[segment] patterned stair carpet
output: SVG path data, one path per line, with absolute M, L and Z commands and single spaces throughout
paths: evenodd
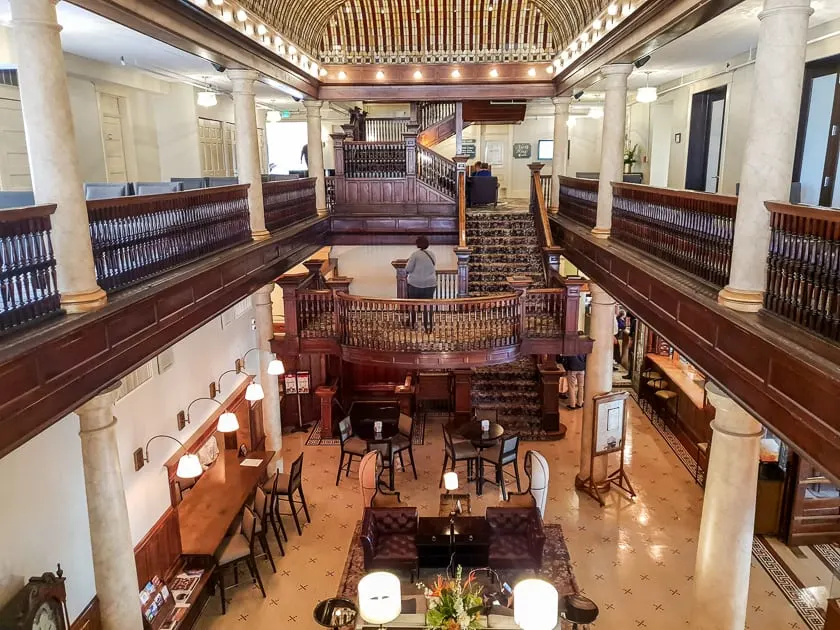
M 472 406 L 479 409 L 493 409 L 497 411 L 499 421 L 508 433 L 518 435 L 520 439 L 532 441 L 557 439 L 557 437 L 542 430 L 541 425 L 541 405 L 539 393 L 539 376 L 534 359 L 530 356 L 507 364 L 475 368 L 472 383 Z
M 544 287 L 544 273 L 539 244 L 533 218 L 529 211 L 470 211 L 467 216 L 467 245 L 473 249 L 469 265 L 469 289 L 471 295 L 477 296 L 510 291 L 505 278 L 512 275 L 526 275 L 534 278 L 534 288 Z

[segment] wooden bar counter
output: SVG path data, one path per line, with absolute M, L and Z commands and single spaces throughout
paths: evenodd
M 182 554 L 186 556 L 213 556 L 226 534 L 228 529 L 265 475 L 267 466 L 275 451 L 253 451 L 245 459 L 239 459 L 235 450 L 225 450 L 216 461 L 201 477 L 192 489 L 184 495 L 184 499 L 177 507 L 180 531 Z M 258 459 L 262 462 L 257 466 L 242 466 L 241 462 L 248 459 Z

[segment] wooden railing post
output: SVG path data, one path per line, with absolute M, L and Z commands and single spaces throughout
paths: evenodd
M 565 298 L 564 317 L 564 331 L 566 335 L 576 335 L 580 332 L 578 324 L 580 309 L 580 290 L 585 281 L 580 278 L 562 278 L 562 283 L 566 290 Z
M 417 174 L 417 141 L 418 125 L 409 123 L 406 130 L 402 135 L 402 139 L 405 145 L 405 169 L 406 177 L 415 177 Z
M 553 247 L 553 240 L 550 228 L 540 172 L 545 165 L 539 162 L 527 164 L 531 172 L 531 195 L 533 210 L 536 214 L 536 221 L 542 247 Z
M 285 337 L 282 346 L 282 354 L 287 355 L 298 355 L 300 346 L 298 323 L 297 308 L 297 292 L 298 288 L 307 278 L 308 274 L 286 274 L 276 279 L 275 282 L 283 291 L 283 300 L 285 324 Z M 287 364 L 286 368 L 288 371 L 289 367 Z
M 335 428 L 333 425 L 333 418 L 332 414 L 333 402 L 338 390 L 337 382 L 334 381 L 328 385 L 324 385 L 318 386 L 315 390 L 315 394 L 319 398 L 320 402 L 321 436 L 332 437 L 335 433 Z
M 455 155 L 452 160 L 456 163 L 457 193 L 458 227 L 459 231 L 459 245 L 454 249 L 458 262 L 458 298 L 468 297 L 469 292 L 469 285 L 468 268 L 469 260 L 472 250 L 467 246 L 466 235 L 466 163 L 469 158 L 465 155 Z
M 346 135 L 342 133 L 332 133 L 331 137 L 333 141 L 334 159 L 335 174 L 332 178 L 332 204 L 336 206 L 346 203 L 345 188 L 345 167 L 344 144 L 346 139 Z
M 336 276 L 325 280 L 324 285 L 325 283 L 326 288 L 336 293 L 338 292 L 349 293 L 349 287 L 353 279 L 352 277 Z
M 456 247 L 454 250 L 457 260 L 457 298 L 466 298 L 469 294 L 469 259 L 473 249 L 466 247 Z
M 559 381 L 562 374 L 553 360 L 539 364 L 542 416 L 541 428 L 548 433 L 559 434 L 560 439 L 565 436 L 567 428 L 560 422 L 559 405 Z
M 463 423 L 470 421 L 472 417 L 472 401 L 471 397 L 472 375 L 472 369 L 453 369 L 454 379 L 454 395 L 455 401 L 454 422 L 456 426 Z
M 400 299 L 407 299 L 407 274 L 406 270 L 407 260 L 403 259 L 391 261 L 392 265 L 396 271 L 396 297 Z

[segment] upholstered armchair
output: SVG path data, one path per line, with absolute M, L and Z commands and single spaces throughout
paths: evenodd
M 530 569 L 537 570 L 541 567 L 545 537 L 541 518 L 537 508 L 487 507 L 486 518 L 491 528 L 491 536 L 489 550 L 489 564 L 491 568 L 499 570 L 506 569 Z
M 470 177 L 467 181 L 467 187 L 468 205 L 473 206 L 487 205 L 492 204 L 496 205 L 498 201 L 498 178 L 494 176 L 488 177 Z
M 549 468 L 547 461 L 538 451 L 530 450 L 525 453 L 524 470 L 529 480 L 529 487 L 522 493 L 509 493 L 508 507 L 536 507 L 543 518 L 548 496 Z
M 416 542 L 416 537 L 418 526 L 418 509 L 413 507 L 398 507 L 394 508 L 366 508 L 362 525 L 360 537 L 364 553 L 365 571 L 403 569 L 410 571 L 412 583 L 418 568 L 419 557 Z

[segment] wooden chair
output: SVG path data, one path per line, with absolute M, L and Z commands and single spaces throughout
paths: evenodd
M 444 440 L 445 444 L 445 455 L 439 485 L 441 488 L 443 484 L 443 476 L 448 468 L 454 471 L 458 462 L 463 461 L 467 461 L 467 482 L 473 480 L 472 469 L 472 465 L 478 463 L 479 457 L 477 450 L 470 442 L 464 441 L 453 442 L 450 434 L 447 428 L 443 427 Z
M 399 431 L 398 435 L 393 438 L 391 443 L 392 449 L 392 457 L 399 457 L 400 463 L 403 471 L 405 468 L 402 456 L 402 452 L 407 450 L 412 468 L 415 480 L 418 480 L 413 453 L 413 442 L 415 426 L 415 421 L 413 417 L 401 413 L 399 419 Z
M 381 452 L 377 450 L 372 450 L 363 457 L 359 466 L 359 482 L 363 505 L 363 508 L 374 507 L 397 507 L 400 502 L 400 493 L 390 491 L 383 487 L 381 476 L 383 469 Z
M 496 484 L 500 486 L 504 500 L 508 499 L 505 481 L 505 474 L 516 479 L 517 492 L 521 493 L 521 485 L 518 467 L 518 450 L 519 440 L 518 436 L 510 436 L 502 439 L 500 444 L 483 450 L 480 455 L 478 478 L 477 483 L 479 496 L 484 480 L 483 470 L 485 462 L 491 464 L 495 469 Z M 503 468 L 511 464 L 514 469 L 514 474 L 507 473 Z
M 367 442 L 357 437 L 353 436 L 351 423 L 349 416 L 339 422 L 339 435 L 341 447 L 340 457 L 336 481 L 336 486 L 339 485 L 341 473 L 344 467 L 345 457 L 347 457 L 346 474 L 349 477 L 351 463 L 354 456 L 360 459 L 368 452 Z
M 217 567 L 214 573 L 216 581 L 216 585 L 219 589 L 222 610 L 222 614 L 226 614 L 226 609 L 224 577 L 224 570 L 228 567 L 234 567 L 234 586 L 238 585 L 238 563 L 245 562 L 254 581 L 260 589 L 264 598 L 266 597 L 264 586 L 255 561 L 253 546 L 254 546 L 257 519 L 253 511 L 246 506 L 243 513 L 240 532 L 225 539 L 215 554 Z
M 281 555 L 285 555 L 284 549 L 279 534 L 281 531 L 284 540 L 288 541 L 288 537 L 281 519 L 277 516 L 278 512 L 277 507 L 278 495 L 281 473 L 276 471 L 272 478 L 263 484 L 262 489 L 269 498 L 269 519 L 277 541 L 281 551 Z
M 267 557 L 274 573 L 276 573 L 276 567 L 270 549 L 266 535 L 270 518 L 270 501 L 268 496 L 261 488 L 257 488 L 254 499 L 254 511 L 257 517 L 257 521 L 255 529 L 255 534 L 263 550 L 263 555 Z M 280 544 L 281 555 L 285 555 L 282 544 Z M 278 536 L 278 544 L 280 542 Z
M 291 515 L 294 521 L 299 535 L 303 535 L 298 514 L 302 509 L 306 515 L 307 524 L 311 522 L 302 485 L 303 452 L 298 457 L 292 464 L 289 475 L 280 474 L 278 478 L 278 484 L 275 504 L 276 514 L 279 520 L 282 515 Z M 289 513 L 281 513 L 279 510 L 279 500 L 287 500 L 291 509 Z M 300 505 L 295 504 L 294 493 L 298 493 L 300 500 Z

